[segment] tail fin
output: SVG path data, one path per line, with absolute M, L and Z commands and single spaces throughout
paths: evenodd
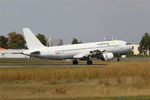
M 28 49 L 34 49 L 41 48 L 45 47 L 37 38 L 31 31 L 29 28 L 23 28 L 24 35 L 27 45 Z

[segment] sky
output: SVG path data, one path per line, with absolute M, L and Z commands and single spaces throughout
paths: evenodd
M 150 32 L 150 0 L 0 0 L 0 35 L 6 35 L 10 32 L 14 31 L 22 34 L 22 28 L 29 28 L 35 33 L 40 33 L 45 34 L 47 38 L 58 39 L 63 39 L 64 44 L 67 44 L 71 42 L 73 38 L 77 38 L 80 41 L 84 42 L 88 42 L 103 41 L 104 39 L 108 40 L 112 39 L 124 40 L 131 43 L 134 42 L 138 42 L 141 40 L 141 36 L 143 36 L 145 32 Z

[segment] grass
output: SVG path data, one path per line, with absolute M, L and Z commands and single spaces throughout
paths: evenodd
M 66 100 L 108 100 L 145 100 L 150 98 L 150 61 L 140 61 L 112 62 L 103 62 L 95 61 L 94 63 L 95 65 L 88 66 L 84 65 L 72 66 L 70 62 L 58 61 L 58 68 L 51 65 L 45 65 L 42 67 L 35 67 L 19 68 L 0 68 L 0 100 L 2 99 L 15 100 L 19 99 L 24 100 L 51 100 L 55 99 Z M 44 60 L 43 62 L 41 61 L 36 63 L 47 63 L 57 64 L 57 61 L 51 61 L 49 62 Z M 16 61 L 6 61 L 10 64 Z M 67 98 L 77 98 L 75 99 L 65 99 Z M 35 64 L 37 61 L 30 62 Z M 24 62 L 20 61 L 19 64 Z M 27 61 L 26 64 L 30 64 Z M 62 66 L 61 64 L 67 64 Z M 135 97 L 129 97 L 133 95 Z M 36 99 L 40 97 L 42 99 Z M 107 97 L 109 98 L 102 98 Z M 117 98 L 122 97 L 124 98 Z M 4 61 L 0 62 L 1 63 Z
M 119 83 L 120 82 L 123 80 L 126 80 L 126 78 L 132 78 L 137 79 L 135 78 L 139 79 L 135 81 L 139 81 L 141 80 L 150 81 L 148 80 L 150 77 L 150 63 L 149 61 L 146 61 L 142 62 L 107 62 L 106 65 L 92 65 L 89 67 L 88 67 L 81 65 L 74 67 L 68 67 L 71 65 L 67 65 L 60 67 L 50 67 L 46 65 L 44 67 L 40 67 L 18 68 L 1 68 L 0 73 L 0 81 L 12 81 L 16 80 L 20 81 L 24 80 L 33 81 L 56 81 L 83 81 L 97 79 L 99 80 L 104 79 L 117 79 Z M 58 65 L 56 66 L 60 66 L 62 65 Z M 98 63 L 97 61 L 96 63 Z
M 45 99 L 47 98 L 41 99 L 21 99 L 24 100 L 150 100 L 150 98 L 148 97 L 124 97 L 120 96 L 122 97 L 118 97 L 108 98 L 107 97 L 101 98 L 72 98 L 58 99 Z M 9 99 L 10 100 L 18 100 L 16 99 Z M 8 99 L 7 99 L 7 100 L 8 100 Z

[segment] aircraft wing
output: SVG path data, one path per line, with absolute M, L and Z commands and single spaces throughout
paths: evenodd
M 90 51 L 82 53 L 79 54 L 74 56 L 73 58 L 78 59 L 86 59 L 91 58 L 89 59 L 93 58 L 97 58 L 97 56 L 102 56 L 102 53 L 104 53 L 98 50 L 92 50 L 94 51 Z
M 72 58 L 76 59 L 80 59 L 83 60 L 95 58 L 103 60 L 109 60 L 113 58 L 113 53 L 104 51 L 94 50 L 93 51 L 85 52 L 86 53 L 81 53 L 77 55 L 76 55 Z
M 85 52 L 87 53 L 82 53 L 78 54 L 73 57 L 75 59 L 79 59 L 88 58 L 88 57 L 90 54 L 90 52 Z

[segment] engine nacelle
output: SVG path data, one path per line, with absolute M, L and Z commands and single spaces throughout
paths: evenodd
M 113 53 L 103 53 L 102 56 L 102 60 L 105 61 L 111 60 L 114 56 L 113 57 Z

